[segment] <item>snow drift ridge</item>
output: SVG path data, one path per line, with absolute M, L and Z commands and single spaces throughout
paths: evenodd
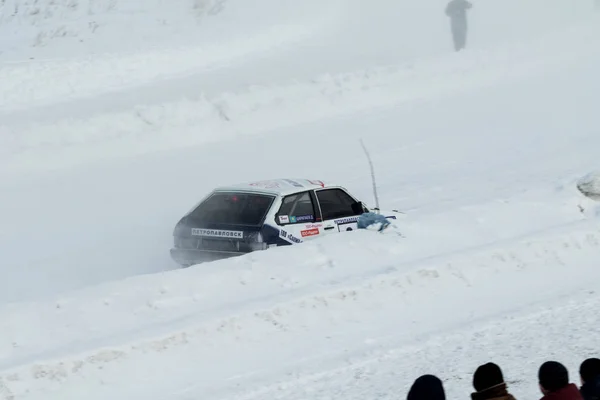
M 556 47 L 574 35 L 595 35 L 596 26 L 584 24 L 571 29 L 570 33 L 551 34 L 532 44 L 505 47 L 491 52 L 481 51 L 459 58 L 451 55 L 406 65 L 373 68 L 333 76 L 326 74 L 311 80 L 266 86 L 252 86 L 241 91 L 208 96 L 201 93 L 187 100 L 156 105 L 142 105 L 128 111 L 94 115 L 86 118 L 65 118 L 56 122 L 25 125 L 0 125 L 0 153 L 5 155 L 6 169 L 34 169 L 43 164 L 44 169 L 67 166 L 112 157 L 129 156 L 232 139 L 242 136 L 264 133 L 270 130 L 325 118 L 427 99 L 433 99 L 494 85 L 513 79 L 522 79 L 537 72 L 539 67 L 559 69 L 575 61 L 570 52 L 580 51 L 567 47 L 556 53 Z M 53 87 L 33 89 L 32 96 L 59 96 Z M 97 85 L 102 84 L 102 79 L 88 79 L 84 75 L 76 78 Z M 11 90 L 5 89 L 5 102 L 22 101 L 26 99 L 12 99 Z M 62 90 L 71 87 L 86 87 L 78 84 L 65 85 L 59 80 Z M 29 94 L 20 87 L 13 94 L 18 96 Z M 551 65 L 545 62 L 552 58 Z
M 101 375 L 134 363 L 139 367 L 153 352 L 184 352 L 185 356 L 217 357 L 221 351 L 232 351 L 245 343 L 291 340 L 285 332 L 302 332 L 309 339 L 304 342 L 317 346 L 324 340 L 319 334 L 324 326 L 344 332 L 359 322 L 362 335 L 368 335 L 369 326 L 376 326 L 378 332 L 399 325 L 411 324 L 410 337 L 446 326 L 450 327 L 470 322 L 470 315 L 489 316 L 523 306 L 536 292 L 538 301 L 575 290 L 581 283 L 600 276 L 600 272 L 593 261 L 600 247 L 600 228 L 595 220 L 558 228 L 554 231 L 461 252 L 398 265 L 394 261 L 403 246 L 410 246 L 410 242 L 366 232 L 346 233 L 344 237 L 326 238 L 320 243 L 309 243 L 287 249 L 277 249 L 210 264 L 210 268 L 195 268 L 152 276 L 141 276 L 83 291 L 45 303 L 18 303 L 0 308 L 2 338 L 0 348 L 3 384 L 15 395 L 27 389 L 32 378 L 40 390 L 60 389 L 94 370 Z M 349 255 L 343 253 L 348 239 L 372 244 Z M 499 300 L 495 292 L 506 282 L 511 282 L 511 298 Z M 351 270 L 344 258 L 371 260 Z M 446 315 L 443 320 L 429 321 L 423 308 L 435 315 Z M 323 251 L 323 245 L 331 246 L 334 251 Z M 236 301 L 229 300 L 230 293 L 236 293 Z

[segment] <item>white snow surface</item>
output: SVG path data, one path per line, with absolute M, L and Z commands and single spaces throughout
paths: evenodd
M 537 367 L 550 358 L 565 363 L 575 383 L 580 361 L 599 354 L 600 203 L 579 189 L 597 190 L 599 168 L 600 22 L 591 0 L 491 0 L 473 3 L 467 51 L 453 53 L 443 1 L 371 0 L 189 0 L 3 0 L 0 9 L 0 400 L 189 399 L 402 399 L 417 376 L 430 372 L 443 379 L 449 399 L 469 396 L 474 368 L 490 360 L 502 366 L 511 392 L 518 398 L 538 397 Z M 357 231 L 181 270 L 169 257 L 174 223 L 214 186 L 290 175 L 338 182 L 371 204 L 371 176 L 358 139 L 364 138 L 374 161 L 381 207 L 405 211 L 395 226 L 403 235 Z

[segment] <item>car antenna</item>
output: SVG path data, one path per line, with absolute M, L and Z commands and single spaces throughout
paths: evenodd
M 368 151 L 361 137 L 360 142 L 362 147 L 367 157 L 369 163 L 372 181 L 373 189 L 377 213 L 379 213 L 379 204 L 377 192 L 377 188 L 375 179 L 375 175 L 372 161 Z

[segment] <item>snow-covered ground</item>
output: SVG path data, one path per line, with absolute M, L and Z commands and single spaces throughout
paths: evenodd
M 516 398 L 538 396 L 536 369 L 545 359 L 560 359 L 574 373 L 582 359 L 598 355 L 599 307 L 600 205 L 577 190 L 581 178 L 600 169 L 597 105 L 600 101 L 599 22 L 591 0 L 513 0 L 476 2 L 470 17 L 469 49 L 452 53 L 443 1 L 342 0 L 253 0 L 137 1 L 99 0 L 5 0 L 0 8 L 0 399 L 245 399 L 393 399 L 404 396 L 413 380 L 426 372 L 440 375 L 451 397 L 468 396 L 473 370 L 489 359 L 502 365 Z M 366 140 L 375 163 L 381 205 L 407 212 L 397 225 L 405 237 L 362 231 L 181 270 L 169 258 L 174 222 L 215 185 L 267 178 L 297 176 L 337 181 L 368 202 L 372 199 L 370 173 L 358 139 Z
M 370 232 L 361 232 L 289 249 L 279 249 L 202 268 L 131 278 L 55 297 L 52 301 L 26 303 L 3 307 L 0 312 L 3 337 L 1 362 L 5 387 L 18 398 L 75 398 L 84 394 L 94 400 L 113 396 L 155 398 L 191 398 L 198 395 L 209 398 L 307 398 L 358 397 L 370 393 L 388 392 L 386 398 L 396 397 L 396 389 L 408 385 L 415 371 L 439 373 L 446 377 L 453 394 L 468 390 L 469 374 L 476 363 L 490 356 L 506 365 L 509 376 L 519 379 L 520 396 L 533 394 L 536 363 L 547 356 L 557 356 L 573 365 L 582 355 L 594 353 L 600 318 L 595 311 L 600 299 L 589 285 L 600 276 L 595 259 L 600 249 L 599 224 L 585 221 L 536 234 L 450 254 L 445 253 L 416 261 L 402 262 L 405 247 L 415 241 L 388 235 L 375 241 Z M 396 383 L 382 384 L 379 375 L 397 374 Z M 560 314 L 562 318 L 548 324 L 547 315 Z M 361 391 L 354 392 L 340 381 L 349 381 Z M 372 378 L 379 382 L 370 384 L 359 380 Z M 326 388 L 306 386 L 308 380 Z M 532 378 L 517 375 L 526 371 Z M 348 247 L 359 248 L 350 253 Z

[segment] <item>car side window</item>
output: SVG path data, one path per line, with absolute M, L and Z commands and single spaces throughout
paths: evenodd
M 276 220 L 279 225 L 299 223 L 307 223 L 315 221 L 315 217 L 314 206 L 311 198 L 309 192 L 303 192 L 284 197 L 280 208 L 276 215 Z
M 326 189 L 316 191 L 316 195 L 320 205 L 322 214 L 323 220 L 327 220 L 352 216 L 356 215 L 351 206 L 356 202 L 353 198 L 344 191 L 340 189 Z

